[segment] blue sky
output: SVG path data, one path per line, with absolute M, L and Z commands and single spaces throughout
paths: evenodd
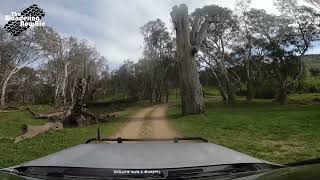
M 64 36 L 74 36 L 80 39 L 86 39 L 99 50 L 99 52 L 107 58 L 111 67 L 116 67 L 123 62 L 124 59 L 128 58 L 132 60 L 137 61 L 142 54 L 143 38 L 140 33 L 140 27 L 148 21 L 160 18 L 171 28 L 170 15 L 171 8 L 176 4 L 185 3 L 189 6 L 189 11 L 208 4 L 216 4 L 234 9 L 237 0 L 146 0 L 65 0 L 30 0 L 26 1 L 18 0 L 2 0 L 0 7 L 0 24 L 5 25 L 4 15 L 10 14 L 11 11 L 19 12 L 30 5 L 35 3 L 47 13 L 43 20 L 47 25 L 52 27 Z M 276 9 L 273 5 L 273 0 L 252 0 L 252 7 L 265 9 L 271 13 L 277 13 Z M 310 50 L 310 53 L 320 53 L 320 46 Z

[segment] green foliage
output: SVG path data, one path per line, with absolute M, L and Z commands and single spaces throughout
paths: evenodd
M 312 77 L 313 76 L 319 76 L 320 74 L 320 69 L 318 68 L 310 68 L 309 71 Z
M 319 93 L 320 91 L 320 77 L 308 77 L 303 83 L 303 92 L 308 93 Z
M 282 106 L 271 102 L 270 100 L 256 100 L 252 102 L 238 101 L 232 104 L 209 100 L 206 105 L 206 115 L 181 116 L 179 104 L 171 104 L 169 111 L 169 116 L 172 120 L 171 122 L 175 128 L 179 130 L 185 136 L 200 136 L 206 138 L 210 141 L 265 160 L 277 163 L 285 163 L 314 158 L 319 158 L 320 150 L 320 123 L 319 119 L 320 115 L 319 106 L 310 104 L 304 105 L 290 104 Z M 296 95 L 292 98 L 301 102 L 301 99 L 312 99 L 319 96 L 318 94 L 314 95 Z
M 277 91 L 276 86 L 277 88 L 277 84 L 275 80 L 268 79 L 270 80 L 265 80 L 261 85 L 256 88 L 255 93 L 255 98 L 260 99 L 273 99 L 276 95 Z
M 212 86 L 205 86 L 203 87 L 204 95 L 207 96 L 220 96 L 220 92 L 219 91 L 216 87 Z

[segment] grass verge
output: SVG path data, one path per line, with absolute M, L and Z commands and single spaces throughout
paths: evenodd
M 206 138 L 211 142 L 225 146 L 261 159 L 278 163 L 286 163 L 320 157 L 320 105 L 312 104 L 297 104 L 279 105 L 274 103 L 269 100 L 256 100 L 252 102 L 248 102 L 241 100 L 231 104 L 209 100 L 206 104 L 206 115 L 201 115 L 181 116 L 179 103 L 175 102 L 170 105 L 168 115 L 172 124 L 182 135 L 189 136 L 200 136 Z M 295 100 L 300 98 L 293 97 Z
M 55 131 L 51 131 L 45 134 L 40 135 L 32 139 L 22 141 L 16 144 L 13 143 L 13 141 L 5 138 L 13 138 L 21 134 L 21 126 L 25 123 L 33 125 L 38 125 L 45 124 L 47 120 L 33 119 L 29 112 L 21 111 L 18 112 L 0 113 L 0 168 L 16 165 L 20 163 L 35 159 L 61 150 L 65 148 L 84 143 L 87 139 L 96 137 L 96 130 L 97 126 L 93 125 L 85 127 L 73 128 L 64 128 L 63 130 Z M 101 136 L 108 137 L 115 133 L 126 121 L 129 115 L 133 114 L 138 109 L 146 105 L 142 103 L 133 107 L 127 108 L 116 113 L 116 118 L 110 122 L 100 124 Z M 50 107 L 37 107 L 38 110 L 48 110 Z M 102 111 L 100 107 L 99 111 Z

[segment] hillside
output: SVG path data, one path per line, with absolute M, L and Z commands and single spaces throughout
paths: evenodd
M 304 63 L 305 63 L 307 69 L 312 68 L 320 68 L 320 54 L 311 54 L 309 55 L 305 55 L 304 59 Z

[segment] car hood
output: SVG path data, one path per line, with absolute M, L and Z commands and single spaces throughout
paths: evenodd
M 219 165 L 226 164 L 251 163 L 268 163 L 266 162 L 247 155 L 216 144 L 208 143 L 166 143 L 143 142 L 141 143 L 131 143 L 109 144 L 81 144 L 44 157 L 20 165 L 20 167 L 29 166 L 81 167 L 88 168 L 101 168 L 124 169 L 150 169 L 173 168 Z

